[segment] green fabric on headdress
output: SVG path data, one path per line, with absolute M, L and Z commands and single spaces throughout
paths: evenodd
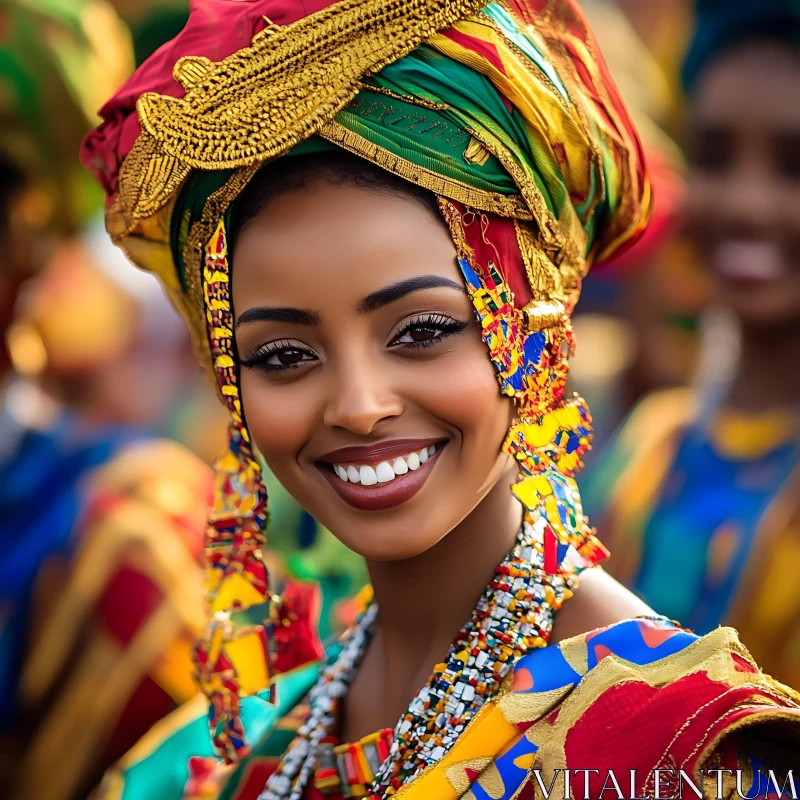
M 467 130 L 488 133 L 514 152 L 521 163 L 535 160 L 526 136 L 522 118 L 507 106 L 487 78 L 474 70 L 427 47 L 420 47 L 401 60 L 390 65 L 364 82 L 388 90 L 410 95 L 447 106 L 448 110 L 441 113 L 442 117 L 462 132 L 462 136 L 469 140 Z M 518 193 L 519 188 L 497 159 L 493 155 L 483 168 L 473 165 L 461 174 L 461 179 L 478 188 L 492 190 L 508 194 Z M 532 171 L 539 189 L 545 191 L 544 185 Z M 545 196 L 549 210 L 553 211 L 553 204 Z M 447 157 L 447 149 L 439 147 L 442 156 Z M 396 142 L 403 143 L 399 137 Z
M 477 73 L 425 47 L 421 47 L 399 62 L 388 66 L 377 75 L 365 80 L 363 89 L 335 118 L 335 122 L 352 134 L 368 141 L 388 157 L 409 163 L 411 169 L 417 168 L 445 180 L 488 194 L 511 197 L 518 196 L 518 186 L 498 159 L 479 144 L 469 132 L 470 127 L 492 129 L 492 134 L 516 149 L 527 148 L 521 121 L 506 108 L 489 82 Z M 227 183 L 234 170 L 198 171 L 192 174 L 180 193 L 172 216 L 170 241 L 182 284 L 186 287 L 185 247 L 193 224 L 202 217 L 207 199 Z M 338 150 L 340 146 L 314 135 L 294 148 L 285 157 Z M 226 224 L 230 223 L 232 205 L 226 211 Z M 469 159 L 470 147 L 477 155 Z

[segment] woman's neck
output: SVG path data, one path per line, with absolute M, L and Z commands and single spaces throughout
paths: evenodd
M 349 697 L 344 733 L 354 739 L 379 727 L 392 726 L 414 695 L 426 682 L 435 664 L 444 660 L 454 639 L 463 625 L 468 622 L 479 598 L 515 542 L 522 520 L 522 508 L 508 489 L 516 476 L 513 465 L 468 517 L 431 549 L 411 559 L 393 562 L 367 562 L 379 612 L 378 627 L 356 681 L 369 695 L 380 696 L 380 713 L 364 715 L 362 704 Z
M 775 408 L 800 407 L 800 371 L 797 367 L 800 362 L 800 326 L 795 321 L 784 326 L 767 328 L 747 328 L 742 333 L 741 352 L 738 365 L 728 394 L 727 405 L 733 408 L 751 412 L 760 412 Z

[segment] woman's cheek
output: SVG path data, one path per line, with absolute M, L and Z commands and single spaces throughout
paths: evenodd
M 248 428 L 257 448 L 279 480 L 296 465 L 297 455 L 310 436 L 314 423 L 313 393 L 302 391 L 299 380 L 296 385 L 269 385 L 264 377 L 257 375 L 248 375 L 242 377 L 242 399 Z
M 482 447 L 487 447 L 486 455 L 491 456 L 491 449 L 498 437 L 501 445 L 513 417 L 513 403 L 501 394 L 496 375 L 483 343 L 479 339 L 477 347 L 468 347 L 456 357 L 442 359 L 431 371 L 431 375 L 424 388 L 426 399 L 424 404 L 430 413 L 462 432 L 467 447 L 474 439 Z
M 685 212 L 686 229 L 692 238 L 695 244 L 705 251 L 710 243 L 711 235 L 719 225 L 718 214 L 718 200 L 720 192 L 724 190 L 724 182 L 721 186 L 719 181 L 703 176 L 695 176 L 690 181 L 686 199 Z

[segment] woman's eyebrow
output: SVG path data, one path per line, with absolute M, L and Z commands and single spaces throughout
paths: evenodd
M 321 319 L 319 314 L 313 311 L 291 307 L 270 307 L 260 306 L 245 310 L 238 318 L 236 324 L 237 328 L 243 324 L 260 321 L 270 321 L 308 325 L 318 325 Z
M 451 288 L 463 293 L 464 286 L 446 277 L 435 275 L 428 275 L 404 280 L 379 290 L 365 297 L 357 306 L 357 311 L 362 314 L 372 312 L 405 296 L 414 291 L 432 288 Z

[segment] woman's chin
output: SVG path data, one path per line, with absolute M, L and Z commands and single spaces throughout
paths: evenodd
M 448 527 L 447 520 L 435 521 L 441 517 L 441 497 L 446 496 L 447 473 L 450 466 L 449 459 L 440 460 L 438 451 L 429 461 L 413 472 L 382 485 L 360 486 L 344 483 L 330 470 L 316 468 L 314 483 L 320 490 L 314 490 L 315 504 L 319 509 L 321 498 L 325 498 L 325 513 L 317 517 L 328 530 L 352 551 L 371 561 L 397 561 L 416 557 L 427 551 L 443 538 L 454 525 Z
M 424 525 L 417 517 L 397 515 L 399 518 L 368 523 L 352 521 L 349 525 L 345 522 L 340 526 L 331 529 L 332 534 L 352 551 L 370 561 L 379 562 L 388 562 L 412 559 L 421 555 L 436 545 L 447 533 L 447 526 L 433 528 L 430 524 Z

